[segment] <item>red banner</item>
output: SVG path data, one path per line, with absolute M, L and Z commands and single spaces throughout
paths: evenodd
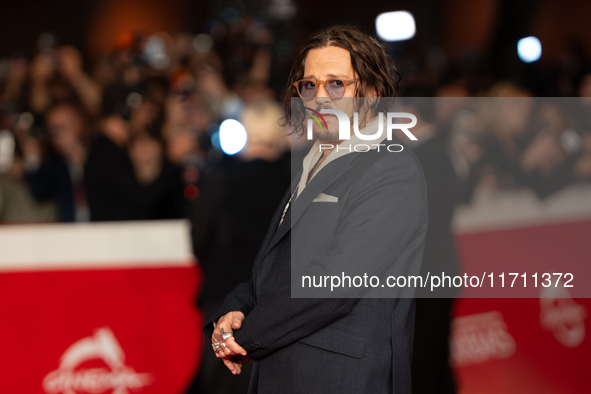
M 531 281 L 529 291 L 535 291 L 539 298 L 517 299 L 462 299 L 458 301 L 452 332 L 452 360 L 456 368 L 459 390 L 462 394 L 521 394 L 525 393 L 548 394 L 581 394 L 590 392 L 586 375 L 591 354 L 591 343 L 589 339 L 589 312 L 591 308 L 591 299 L 570 297 L 578 292 L 577 287 L 588 286 L 589 276 L 574 278 L 574 289 L 539 286 L 534 289 Z M 497 272 L 541 272 L 558 266 L 565 268 L 588 263 L 591 221 L 583 221 L 462 234 L 456 238 L 463 266 L 468 270 L 477 270 L 479 266 L 496 267 Z
M 65 394 L 96 393 L 178 393 L 185 389 L 198 367 L 202 344 L 202 319 L 194 304 L 200 276 L 189 253 L 187 225 L 179 222 L 163 229 L 159 224 L 138 224 L 141 228 L 128 225 L 123 232 L 118 225 L 98 226 L 101 236 L 93 226 L 71 227 L 29 226 L 3 227 L 0 233 L 1 246 L 9 249 L 26 247 L 52 254 L 51 258 L 20 262 L 23 271 L 6 257 L 13 255 L 8 249 L 0 264 L 5 272 L 0 272 L 0 340 L 1 358 L 0 391 L 4 393 L 61 393 Z M 90 239 L 80 250 L 90 257 L 73 264 L 78 256 L 72 255 L 70 241 L 80 237 Z M 113 234 L 117 239 L 119 252 L 107 252 L 98 260 L 93 248 L 107 247 Z M 61 232 L 61 244 L 48 245 L 46 241 L 55 230 Z M 161 250 L 167 243 L 177 247 L 179 242 L 175 237 L 180 237 L 184 246 L 169 253 Z M 143 234 L 141 244 L 134 242 L 134 232 Z M 70 252 L 62 253 L 62 262 L 54 255 L 66 247 Z M 3 241 L 11 238 L 12 246 Z M 141 268 L 144 257 L 147 268 Z

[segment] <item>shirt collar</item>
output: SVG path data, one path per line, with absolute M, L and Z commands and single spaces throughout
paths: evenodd
M 386 137 L 383 132 L 380 136 L 375 139 L 369 140 L 360 139 L 354 132 L 348 140 L 344 140 L 334 149 L 330 153 L 318 167 L 310 179 L 312 179 L 327 165 L 338 158 L 351 153 L 355 153 L 354 146 L 359 145 L 366 147 L 374 151 L 377 147 Z M 309 172 L 316 162 L 320 159 L 322 152 L 320 149 L 321 142 L 317 139 L 303 161 L 303 171 L 298 186 L 297 196 L 299 196 L 306 186 L 307 177 Z M 375 134 L 378 128 L 379 117 L 376 116 L 359 131 L 360 134 L 367 135 Z M 382 124 L 385 128 L 386 120 L 384 115 Z

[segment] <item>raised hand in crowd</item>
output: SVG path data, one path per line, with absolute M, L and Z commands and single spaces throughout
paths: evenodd
M 58 70 L 61 75 L 69 84 L 76 93 L 80 99 L 88 113 L 92 115 L 97 115 L 99 109 L 102 92 L 100 86 L 84 72 L 82 65 L 82 58 L 78 50 L 71 46 L 64 46 L 59 48 L 58 53 Z
M 52 101 L 51 93 L 49 87 L 49 83 L 56 73 L 56 62 L 55 53 L 51 51 L 45 51 L 36 55 L 31 64 L 30 70 L 31 88 L 29 99 L 29 105 L 33 112 L 40 114 L 42 113 L 51 105 Z

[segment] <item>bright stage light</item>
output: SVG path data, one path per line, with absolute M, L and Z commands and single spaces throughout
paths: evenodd
M 521 60 L 526 63 L 531 63 L 536 61 L 540 59 L 542 52 L 542 48 L 541 43 L 539 39 L 533 36 L 528 36 L 530 37 L 523 38 L 518 41 L 517 46 L 518 55 Z
M 409 11 L 395 11 L 393 12 L 380 13 L 376 18 L 375 24 L 377 33 L 380 38 L 385 41 L 399 41 L 411 39 L 415 35 L 416 29 L 414 17 Z
M 234 155 L 244 148 L 247 140 L 247 134 L 244 126 L 239 121 L 232 119 L 227 119 L 221 123 L 220 128 L 219 135 L 221 148 L 223 152 L 229 155 Z

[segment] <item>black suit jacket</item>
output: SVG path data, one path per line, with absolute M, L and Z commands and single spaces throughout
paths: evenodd
M 230 293 L 217 317 L 231 311 L 242 311 L 246 316 L 241 329 L 235 332 L 235 339 L 255 361 L 249 393 L 323 393 L 411 393 L 410 375 L 414 322 L 414 299 L 407 298 L 292 298 L 292 281 L 297 286 L 299 274 L 342 268 L 352 275 L 363 272 L 380 276 L 394 272 L 418 276 L 427 224 L 426 186 L 420 164 L 409 148 L 400 153 L 378 152 L 351 153 L 334 160 L 321 169 L 290 207 L 291 212 L 279 227 L 282 210 L 292 192 L 288 191 L 276 213 L 253 267 L 253 277 Z M 339 202 L 324 202 L 314 201 L 320 193 L 337 197 Z M 213 328 L 210 321 L 203 331 L 210 336 Z M 299 261 L 292 273 L 292 257 Z
M 99 135 L 92 145 L 89 154 L 85 167 L 84 182 L 92 221 L 151 220 L 181 218 L 185 217 L 186 203 L 183 194 L 184 187 L 181 177 L 181 169 L 164 159 L 160 174 L 152 183 L 145 185 L 139 183 L 135 176 L 132 165 L 125 150 L 119 147 L 105 136 Z

